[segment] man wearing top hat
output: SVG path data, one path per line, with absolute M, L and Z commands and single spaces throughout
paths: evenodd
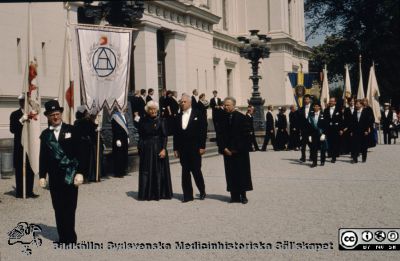
M 114 176 L 119 178 L 123 178 L 126 174 L 128 162 L 128 155 L 129 135 L 127 119 L 125 118 L 124 114 L 117 110 L 116 109 L 112 115 L 111 122 L 113 138 L 112 141 L 112 152 L 114 167 Z
M 384 103 L 384 109 L 382 113 L 381 111 L 381 117 L 380 122 L 382 126 L 383 131 L 384 143 L 385 144 L 391 144 L 391 138 L 390 131 L 392 127 L 393 129 L 393 113 L 391 109 L 390 111 L 390 104 L 388 103 Z
M 83 176 L 80 168 L 79 159 L 81 158 L 80 151 L 80 145 L 77 141 L 77 136 L 73 126 L 62 122 L 62 117 L 63 107 L 60 106 L 57 100 L 51 100 L 45 103 L 45 115 L 48 119 L 49 127 L 42 132 L 40 137 L 41 141 L 40 149 L 39 166 L 40 186 L 44 188 L 46 185 L 46 176 L 48 173 L 49 179 L 49 185 L 53 208 L 54 208 L 57 228 L 60 243 L 72 243 L 76 242 L 77 238 L 75 231 L 75 213 L 77 205 L 78 193 L 78 186 L 83 183 Z
M 14 143 L 13 160 L 13 164 L 15 169 L 16 187 L 16 198 L 23 198 L 23 148 L 21 141 L 22 131 L 24 122 L 28 120 L 28 115 L 24 114 L 24 105 L 25 99 L 23 93 L 18 97 L 20 108 L 10 114 L 10 132 L 14 134 Z M 27 156 L 26 161 L 26 196 L 29 198 L 35 198 L 39 196 L 33 193 L 34 174 L 30 165 L 29 159 Z

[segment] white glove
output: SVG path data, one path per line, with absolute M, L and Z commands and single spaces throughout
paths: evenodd
M 390 125 L 389 128 L 393 128 L 393 125 Z
M 322 134 L 320 137 L 320 141 L 325 141 L 326 138 L 325 135 L 326 134 Z
M 23 115 L 19 120 L 22 125 L 24 122 L 29 120 L 29 119 L 27 114 L 23 114 Z
M 39 181 L 39 185 L 41 188 L 45 188 L 47 184 L 47 182 L 45 178 L 40 178 Z
M 134 121 L 139 122 L 140 118 L 140 116 L 135 116 L 134 119 Z
M 96 132 L 100 132 L 102 128 L 99 126 L 96 128 Z
M 119 147 L 123 146 L 122 145 L 121 141 L 119 140 L 116 141 L 116 146 Z
M 130 139 L 128 137 L 127 141 L 129 145 L 130 142 Z
M 312 140 L 312 137 L 310 135 L 309 137 L 309 141 L 311 144 Z
M 77 173 L 74 178 L 74 185 L 77 187 L 82 184 L 83 184 L 83 175 L 78 173 Z

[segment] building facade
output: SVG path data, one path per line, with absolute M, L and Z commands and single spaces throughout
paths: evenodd
M 249 35 L 249 30 L 256 29 L 272 38 L 270 43 L 271 53 L 269 58 L 262 61 L 260 65 L 260 91 L 267 104 L 276 105 L 293 104 L 293 93 L 286 73 L 299 70 L 301 66 L 305 73 L 308 69 L 308 55 L 310 51 L 305 42 L 304 15 L 304 0 L 178 0 L 176 1 L 146 1 L 144 15 L 134 34 L 134 55 L 130 86 L 131 90 L 145 88 L 176 90 L 180 94 L 184 92 L 189 93 L 196 89 L 210 99 L 213 90 L 218 90 L 220 97 L 232 96 L 236 98 L 239 106 L 246 106 L 252 90 L 249 78 L 251 71 L 248 61 L 240 57 L 236 37 Z M 28 3 L 0 3 L 0 30 L 2 38 L 0 73 L 2 81 L 0 88 L 0 139 L 13 137 L 9 131 L 9 114 L 18 107 L 17 97 L 22 91 L 27 57 Z M 34 51 L 38 61 L 38 79 L 42 103 L 57 96 L 60 83 L 64 41 L 65 24 L 67 20 L 67 10 L 64 3 L 31 3 L 31 9 L 34 44 Z M 70 4 L 69 21 L 73 24 L 78 23 L 77 9 L 83 3 L 75 2 Z M 79 86 L 79 77 L 76 43 L 73 39 L 73 53 L 75 86 Z M 75 101 L 80 101 L 79 90 L 75 89 Z M 46 120 L 43 116 L 41 120 L 43 129 L 47 126 Z

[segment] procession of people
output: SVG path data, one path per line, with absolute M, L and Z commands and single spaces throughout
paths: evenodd
M 173 193 L 168 150 L 168 139 L 172 139 L 174 157 L 179 159 L 181 166 L 181 183 L 183 194 L 182 203 L 194 201 L 193 178 L 201 201 L 206 199 L 206 181 L 202 171 L 202 157 L 206 151 L 206 144 L 208 128 L 207 109 L 210 105 L 212 112 L 212 121 L 219 153 L 223 156 L 226 182 L 226 189 L 230 194 L 230 202 L 247 204 L 249 200 L 246 192 L 253 190 L 251 175 L 250 151 L 265 151 L 270 143 L 274 151 L 291 150 L 301 150 L 299 165 L 310 159 L 312 168 L 317 166 L 319 153 L 320 165 L 324 167 L 327 157 L 334 164 L 339 156 L 350 154 L 350 163 L 357 163 L 361 154 L 361 162 L 366 162 L 368 149 L 377 143 L 375 135 L 374 116 L 366 101 L 349 98 L 346 102 L 347 106 L 338 105 L 336 98 L 330 98 L 323 111 L 320 101 L 312 99 L 311 95 L 304 95 L 303 106 L 298 109 L 292 104 L 287 118 L 286 107 L 279 107 L 275 118 L 271 105 L 265 115 L 265 133 L 261 150 L 257 143 L 257 137 L 253 124 L 254 107 L 249 105 L 245 114 L 236 107 L 236 101 L 234 97 L 219 98 L 217 91 L 213 91 L 213 98 L 207 102 L 204 93 L 199 96 L 197 90 L 193 90 L 193 95 L 183 93 L 179 99 L 176 91 L 164 90 L 157 103 L 153 97 L 153 89 L 146 97 L 146 90 L 136 91 L 131 101 L 132 121 L 138 130 L 139 138 L 137 142 L 139 160 L 138 191 L 138 200 L 160 200 L 173 198 Z M 59 242 L 66 243 L 76 242 L 75 218 L 78 196 L 78 186 L 84 183 L 100 181 L 95 171 L 104 171 L 103 162 L 97 162 L 96 153 L 96 135 L 102 130 L 95 121 L 95 117 L 86 106 L 77 106 L 76 120 L 73 126 L 62 122 L 63 109 L 55 99 L 45 103 L 45 115 L 48 120 L 48 128 L 43 131 L 40 137 L 39 185 L 44 188 L 49 184 L 59 237 Z M 129 138 L 128 121 L 126 111 L 115 109 L 111 114 L 112 138 L 112 161 L 114 176 L 121 178 L 127 174 Z M 22 125 L 30 119 L 23 111 L 24 97 L 22 94 L 19 98 L 21 108 L 10 115 L 10 130 L 14 135 L 14 162 L 16 182 L 16 197 L 22 197 L 22 161 L 23 149 L 21 145 Z M 385 144 L 395 143 L 399 123 L 396 111 L 390 109 L 390 105 L 385 102 L 380 121 L 382 126 Z M 26 168 L 26 196 L 33 198 L 38 197 L 33 191 L 34 175 L 27 160 Z M 306 146 L 309 146 L 309 157 L 306 156 Z

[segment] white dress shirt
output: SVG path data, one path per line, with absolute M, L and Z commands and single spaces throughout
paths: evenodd
M 389 110 L 385 110 L 384 112 L 386 119 L 388 116 Z
M 335 107 L 333 106 L 334 107 L 330 107 L 330 116 L 332 119 L 333 112 L 334 114 Z
M 314 122 L 317 123 L 318 123 L 319 116 L 319 112 L 316 112 L 314 115 Z
M 354 106 L 352 107 L 350 107 L 351 114 L 355 113 L 354 112 Z
M 182 129 L 185 130 L 186 130 L 186 129 L 188 125 L 189 119 L 191 114 L 192 108 L 191 108 L 187 109 L 187 110 L 183 112 L 182 117 Z
M 52 126 L 49 127 L 49 129 L 53 131 L 54 134 L 57 141 L 58 141 L 61 128 L 62 124 L 62 123 L 59 125 L 54 127 Z
M 305 114 L 307 115 L 305 115 L 307 119 L 308 117 L 310 108 L 310 104 L 306 105 L 305 106 Z

